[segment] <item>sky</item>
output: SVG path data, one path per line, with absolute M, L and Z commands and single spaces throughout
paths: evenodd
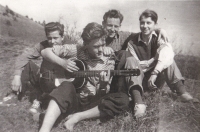
M 120 11 L 124 15 L 124 19 L 122 23 L 121 30 L 126 31 L 135 32 L 139 32 L 139 23 L 138 19 L 140 14 L 146 9 L 151 9 L 155 10 L 158 14 L 158 26 L 166 30 L 172 39 L 176 39 L 180 44 L 184 43 L 186 46 L 190 43 L 194 43 L 199 49 L 200 37 L 200 28 L 199 24 L 200 20 L 200 1 L 196 1 L 192 0 L 188 1 L 174 1 L 170 0 L 164 1 L 159 0 L 149 1 L 127 0 L 72 0 L 0 0 L 0 5 L 7 6 L 14 11 L 24 16 L 28 15 L 31 19 L 32 18 L 36 21 L 43 22 L 44 19 L 47 22 L 60 20 L 64 24 L 72 25 L 76 22 L 77 31 L 82 31 L 85 26 L 90 22 L 96 22 L 100 24 L 102 23 L 104 13 L 111 9 L 116 9 Z

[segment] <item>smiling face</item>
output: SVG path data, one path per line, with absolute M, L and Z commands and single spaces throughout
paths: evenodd
M 86 48 L 89 56 L 90 56 L 91 59 L 100 59 L 102 57 L 103 53 L 103 49 L 105 46 L 105 38 L 100 38 L 92 40 L 89 44 L 87 44 Z
M 153 32 L 156 26 L 156 23 L 153 21 L 151 17 L 148 17 L 142 16 L 140 20 L 140 29 L 142 33 L 142 35 L 147 36 L 151 34 L 152 32 L 152 30 Z
M 103 26 L 105 30 L 106 29 L 108 33 L 108 36 L 112 38 L 113 37 L 117 34 L 121 25 L 120 20 L 119 18 L 107 18 L 106 22 L 103 22 Z
M 46 37 L 47 37 L 48 42 L 50 46 L 57 45 L 62 45 L 63 37 L 58 33 L 61 33 L 57 30 L 49 32 L 48 32 Z

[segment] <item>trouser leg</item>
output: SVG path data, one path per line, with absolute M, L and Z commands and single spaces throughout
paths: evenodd
M 141 73 L 139 76 L 133 76 L 125 77 L 123 76 L 119 77 L 115 80 L 113 81 L 117 81 L 114 83 L 119 85 L 115 86 L 115 89 L 117 89 L 117 91 L 123 92 L 128 94 L 131 95 L 132 99 L 134 102 L 135 103 L 139 103 L 137 104 L 143 103 L 142 99 L 141 95 L 142 96 L 143 91 L 142 82 L 144 75 L 138 61 L 133 57 L 131 57 L 131 54 L 129 52 L 125 51 L 120 51 L 117 56 L 118 64 L 117 62 L 116 68 L 117 70 L 130 69 L 139 68 Z
M 110 89 L 111 93 L 112 93 L 120 91 L 126 93 L 127 93 L 128 90 L 125 82 L 125 77 L 123 76 L 114 76 L 111 83 L 111 91 Z M 126 58 L 130 57 L 131 55 L 130 53 L 124 50 L 122 50 L 118 52 L 117 51 L 116 55 L 115 70 L 124 70 L 124 67 L 126 62 Z
M 116 92 L 120 91 L 121 92 L 128 93 L 130 88 L 129 87 L 134 84 L 135 85 L 139 85 L 142 89 L 142 84 L 143 74 L 140 66 L 137 60 L 133 57 L 130 56 L 132 56 L 129 52 L 122 50 L 118 52 L 116 56 L 117 56 L 115 68 L 117 70 L 131 69 L 138 68 L 140 69 L 141 73 L 139 76 L 133 76 L 129 77 L 121 76 L 117 76 L 113 77 L 113 79 L 111 85 L 111 92 Z M 133 81 L 130 81 L 131 80 Z
M 164 70 L 165 78 L 166 82 L 172 91 L 176 92 L 179 95 L 184 94 L 182 93 L 186 92 L 186 90 L 183 83 L 184 83 L 184 79 L 180 71 L 175 62 L 175 60 L 168 68 Z
M 99 99 L 98 103 L 98 107 L 100 111 L 100 117 L 106 117 L 104 116 L 115 117 L 113 116 L 118 115 L 122 113 L 123 112 L 128 110 L 128 106 L 129 102 L 128 95 L 124 93 L 120 92 L 116 92 L 118 93 L 111 93 L 106 95 L 100 99 Z
M 31 103 L 34 99 L 40 98 L 39 97 L 41 94 L 42 93 L 40 88 L 39 85 L 39 69 L 41 68 L 31 61 L 30 60 L 28 64 L 27 64 L 22 72 L 21 78 L 22 86 L 22 91 L 18 96 L 18 97 L 20 101 L 22 97 L 23 97 L 26 92 L 26 91 L 30 91 L 31 95 L 30 93 L 30 99 Z

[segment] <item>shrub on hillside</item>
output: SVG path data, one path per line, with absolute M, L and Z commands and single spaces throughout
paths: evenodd
M 76 23 L 74 23 L 74 24 L 71 28 L 68 23 L 67 25 L 66 23 L 65 28 L 65 38 L 66 40 L 70 40 L 76 44 L 79 43 L 77 44 L 82 44 L 83 43 L 81 37 L 81 33 L 77 31 L 76 30 Z
M 9 13 L 13 16 L 15 16 L 14 10 L 13 12 L 12 10 L 7 7 L 9 6 L 6 6 L 6 10 L 5 8 L 7 14 L 9 14 Z
M 16 21 L 17 21 L 17 19 L 14 15 L 13 17 L 13 20 Z
M 15 16 L 15 15 L 14 11 L 10 10 L 10 14 L 13 16 Z
M 12 26 L 12 23 L 8 20 L 6 20 L 6 25 L 8 26 Z
M 8 14 L 9 13 L 5 12 L 4 11 L 3 16 L 8 16 Z
M 46 23 L 45 21 L 45 19 L 42 24 L 44 27 Z
M 6 5 L 5 9 L 6 13 L 10 13 L 10 11 L 7 5 Z
M 24 17 L 29 18 L 27 15 Z

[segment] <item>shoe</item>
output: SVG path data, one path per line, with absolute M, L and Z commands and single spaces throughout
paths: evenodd
M 13 106 L 17 105 L 17 103 L 18 99 L 16 94 L 12 93 L 9 94 L 5 97 L 1 100 L 3 101 L 0 101 L 0 105 L 3 106 Z
M 145 115 L 146 107 L 148 107 L 144 104 L 137 104 L 136 102 L 134 109 L 134 116 L 137 118 L 141 117 Z
M 194 99 L 193 98 L 188 92 L 186 92 L 181 95 L 180 96 L 180 101 L 183 102 L 188 102 Z
M 30 109 L 28 110 L 33 114 L 40 113 L 41 111 L 40 104 L 41 102 L 36 99 L 33 101 L 33 103 Z

